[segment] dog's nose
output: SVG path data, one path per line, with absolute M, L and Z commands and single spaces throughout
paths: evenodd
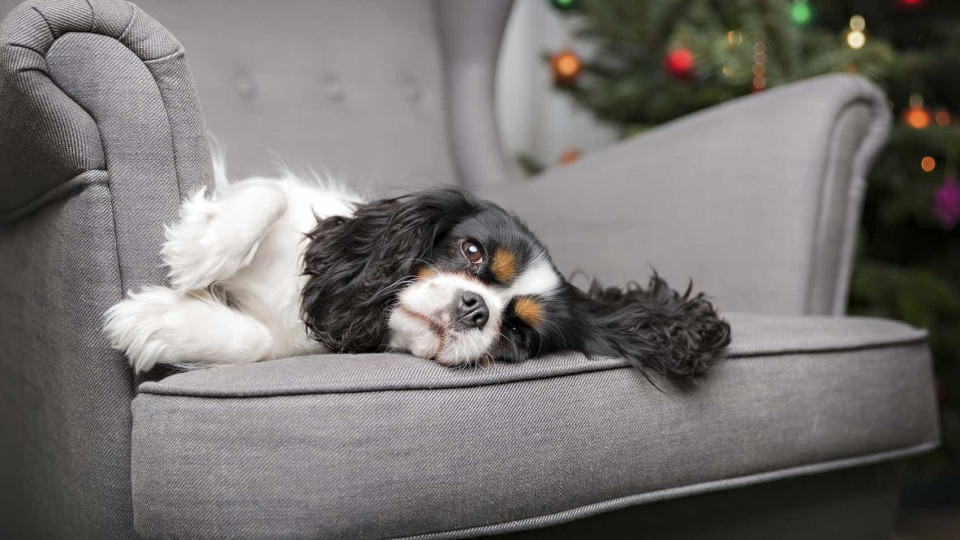
M 459 301 L 457 305 L 456 315 L 457 323 L 463 328 L 469 329 L 470 328 L 482 329 L 487 322 L 489 317 L 489 310 L 484 300 L 479 294 L 469 291 L 461 292 Z

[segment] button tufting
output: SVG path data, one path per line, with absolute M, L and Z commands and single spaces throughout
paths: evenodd
M 414 76 L 408 72 L 400 73 L 399 82 L 404 99 L 411 104 L 415 104 L 421 101 L 422 95 L 422 91 Z
M 234 86 L 238 96 L 245 100 L 249 101 L 255 99 L 259 93 L 258 85 L 252 75 L 247 70 L 239 70 L 235 77 Z
M 404 93 L 406 98 L 408 102 L 413 103 L 418 103 L 421 98 L 421 92 L 419 88 L 415 85 L 411 84 L 405 89 Z
M 331 101 L 338 102 L 343 100 L 345 96 L 345 92 L 338 78 L 335 74 L 327 72 L 322 77 L 323 90 L 326 98 Z

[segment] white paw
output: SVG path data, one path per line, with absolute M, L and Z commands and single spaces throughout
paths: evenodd
M 169 348 L 164 335 L 163 316 L 176 305 L 179 297 L 175 291 L 161 287 L 148 287 L 139 293 L 129 293 L 129 297 L 111 307 L 105 314 L 104 332 L 108 338 L 112 347 L 126 354 L 135 372 L 147 371 L 158 363 L 170 363 L 174 360 L 169 355 Z
M 180 219 L 172 225 L 165 227 L 165 242 L 161 252 L 163 259 L 169 270 L 169 277 L 173 288 L 182 291 L 203 289 L 216 282 L 230 277 L 239 269 L 244 260 L 226 256 L 224 252 L 233 247 L 217 241 L 217 236 L 223 236 L 222 232 L 217 231 L 217 203 L 205 197 L 205 187 L 183 203 L 180 212 Z
M 109 339 L 111 346 L 127 355 L 135 372 L 147 371 L 157 364 L 179 364 L 194 363 L 208 366 L 222 364 L 239 364 L 256 362 L 270 357 L 273 349 L 273 338 L 266 327 L 248 315 L 224 306 L 204 292 L 192 292 L 185 295 L 166 287 L 145 287 L 140 293 L 129 292 L 127 298 L 114 305 L 106 312 L 103 331 Z
M 183 291 L 203 289 L 216 282 L 226 280 L 251 263 L 263 236 L 269 227 L 285 211 L 286 201 L 284 193 L 274 185 L 231 186 L 235 194 L 229 194 L 220 200 L 207 199 L 203 188 L 182 204 L 179 222 L 165 228 L 166 240 L 162 249 L 162 257 L 169 270 L 169 278 L 174 289 Z

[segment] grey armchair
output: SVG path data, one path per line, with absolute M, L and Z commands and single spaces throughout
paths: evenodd
M 511 179 L 492 115 L 494 65 L 510 1 L 374 2 L 145 1 L 143 11 L 123 0 L 32 0 L 18 7 L 2 0 L 0 36 L 0 477 L 0 538 L 456 538 L 493 534 L 535 538 L 592 535 L 655 538 L 887 538 L 894 519 L 897 487 L 896 461 L 937 446 L 939 434 L 926 333 L 893 321 L 842 317 L 865 173 L 884 139 L 890 115 L 882 92 L 856 76 L 823 77 L 734 101 L 675 122 L 529 180 Z M 100 334 L 101 314 L 128 289 L 164 280 L 158 255 L 163 223 L 172 220 L 182 197 L 211 179 L 206 129 L 221 137 L 235 175 L 264 171 L 264 145 L 295 163 L 317 165 L 375 194 L 389 187 L 454 182 L 517 211 L 537 230 L 564 271 L 578 269 L 614 282 L 646 277 L 651 263 L 677 285 L 690 277 L 723 307 L 733 327 L 732 355 L 695 388 L 650 385 L 620 360 L 563 354 L 515 365 L 457 372 L 401 354 L 305 357 L 136 380 Z

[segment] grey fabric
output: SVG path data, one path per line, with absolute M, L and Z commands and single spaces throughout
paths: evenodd
M 56 186 L 88 170 L 105 169 L 105 159 L 98 131 L 94 121 L 79 105 L 65 96 L 47 74 L 43 55 L 49 45 L 49 31 L 40 13 L 28 5 L 22 5 L 0 23 L 0 118 L 4 127 L 0 132 L 0 217 L 5 221 L 20 215 L 18 209 L 31 203 Z
M 695 389 L 676 388 L 661 380 L 662 394 L 620 359 L 587 359 L 575 354 L 556 355 L 516 365 L 498 364 L 484 369 L 455 370 L 403 355 L 337 355 L 297 358 L 181 374 L 141 385 L 134 403 L 132 475 L 136 529 L 146 537 L 206 538 L 379 537 L 438 533 L 459 536 L 545 526 L 624 506 L 902 456 L 927 450 L 939 440 L 932 380 L 924 332 L 894 322 L 864 319 L 733 316 L 733 358 L 722 363 Z
M 390 189 L 456 183 L 449 150 L 444 107 L 443 73 L 432 1 L 378 2 L 287 0 L 278 3 L 259 0 L 211 0 L 187 3 L 146 0 L 137 3 L 166 27 L 186 46 L 208 128 L 227 156 L 231 177 L 276 173 L 278 159 L 301 173 L 312 167 L 322 176 L 331 175 L 355 189 L 377 196 Z
M 859 77 L 831 74 L 727 103 L 679 120 L 546 173 L 530 182 L 479 189 L 481 194 L 517 211 L 539 233 L 562 271 L 581 270 L 613 283 L 644 279 L 652 265 L 678 287 L 692 277 L 698 287 L 710 293 L 724 309 L 789 314 L 841 314 L 844 309 L 866 170 L 886 137 L 890 115 L 886 99 L 878 89 Z
M 174 218 L 181 195 L 207 181 L 212 171 L 196 97 L 178 41 L 130 3 L 113 0 L 57 0 L 22 4 L 0 26 L 0 159 L 0 210 L 4 222 L 0 231 L 0 340 L 0 393 L 2 401 L 0 445 L 1 538 L 129 538 L 134 536 L 129 481 L 131 375 L 123 358 L 109 348 L 100 330 L 102 313 L 120 298 L 124 289 L 162 281 L 159 253 L 163 222 Z
M 60 198 L 12 226 L 0 228 L 0 378 L 0 539 L 60 538 L 93 539 L 134 538 L 130 489 L 129 448 L 130 419 L 129 404 L 134 390 L 129 372 L 121 356 L 108 347 L 99 331 L 102 312 L 121 297 L 111 200 L 104 178 L 86 183 L 69 198 Z
M 143 385 L 130 413 L 131 383 L 122 358 L 108 349 L 99 332 L 100 315 L 125 289 L 163 280 L 159 260 L 160 224 L 171 219 L 181 196 L 209 180 L 210 166 L 197 97 L 180 43 L 145 13 L 122 0 L 30 0 L 0 24 L 0 260 L 0 340 L 0 428 L 0 537 L 124 538 L 133 536 L 131 520 L 148 537 L 376 536 L 410 534 L 465 536 L 540 527 L 622 507 L 900 457 L 928 449 L 938 440 L 929 361 L 922 333 L 892 322 L 735 316 L 735 355 L 694 391 L 670 387 L 660 394 L 620 360 L 561 355 L 519 365 L 457 372 L 402 355 L 311 357 L 185 374 Z M 489 191 L 533 221 L 561 262 L 619 280 L 644 276 L 648 259 L 674 278 L 691 272 L 724 306 L 793 313 L 839 313 L 845 295 L 863 175 L 884 135 L 889 115 L 878 92 L 860 79 L 833 77 L 784 88 L 696 115 L 525 184 Z M 463 185 L 473 189 L 509 180 L 492 121 L 492 67 L 509 3 L 412 1 L 403 3 L 210 1 L 186 3 L 146 1 L 147 9 L 173 28 L 191 51 L 211 130 L 223 140 L 235 175 L 268 171 L 265 146 L 298 166 L 313 165 L 377 195 L 382 187 L 454 182 L 451 154 Z
M 439 22 L 444 62 L 445 84 L 451 149 L 461 185 L 470 190 L 483 185 L 505 183 L 511 180 L 512 169 L 503 153 L 495 113 L 495 79 L 498 54 L 512 0 L 488 0 L 481 2 L 466 0 L 434 0 Z
M 202 119 L 182 48 L 175 38 L 132 4 L 116 0 L 61 0 L 52 2 L 28 2 L 16 8 L 4 22 L 0 49 L 4 92 L 0 98 L 0 117 L 12 119 L 13 128 L 0 135 L 0 181 L 5 193 L 3 210 L 11 220 L 38 206 L 35 202 L 49 200 L 48 191 L 70 192 L 59 185 L 87 170 L 108 169 L 116 223 L 122 284 L 126 288 L 162 281 L 159 254 L 162 232 L 160 224 L 173 218 L 182 195 L 210 180 L 212 174 Z M 23 136 L 34 132 L 36 124 L 46 131 L 34 137 Z
M 896 462 L 780 480 L 742 488 L 698 495 L 625 508 L 557 526 L 502 535 L 498 540 L 569 539 L 600 538 L 607 540 L 629 539 L 662 540 L 816 540 L 890 539 L 896 514 L 900 473 Z

